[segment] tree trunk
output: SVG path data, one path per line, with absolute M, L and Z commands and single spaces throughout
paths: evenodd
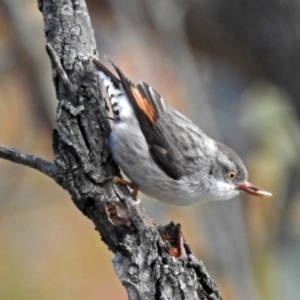
M 39 0 L 39 8 L 43 14 L 47 41 L 46 49 L 52 63 L 54 84 L 58 101 L 57 118 L 57 128 L 53 134 L 53 146 L 56 160 L 53 164 L 15 150 L 1 147 L 0 157 L 35 168 L 52 178 L 71 194 L 74 203 L 82 213 L 92 220 L 102 239 L 115 255 L 113 261 L 116 273 L 128 292 L 129 299 L 222 299 L 215 284 L 210 278 L 202 263 L 195 258 L 183 237 L 180 225 L 172 223 L 165 226 L 156 225 L 145 213 L 140 201 L 134 200 L 126 187 L 118 184 L 112 184 L 110 178 L 114 176 L 120 176 L 118 168 L 112 159 L 108 146 L 108 139 L 110 132 L 106 105 L 102 92 L 102 84 L 90 59 L 97 57 L 97 53 L 93 30 L 84 0 Z

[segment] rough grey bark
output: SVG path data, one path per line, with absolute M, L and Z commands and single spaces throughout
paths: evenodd
M 115 254 L 113 261 L 117 275 L 125 287 L 131 300 L 144 299 L 222 299 L 216 286 L 209 276 L 201 262 L 197 260 L 184 240 L 180 226 L 172 223 L 166 226 L 157 225 L 145 214 L 140 202 L 133 200 L 128 190 L 123 185 L 112 185 L 110 178 L 119 175 L 119 171 L 111 157 L 108 146 L 108 139 L 110 128 L 107 117 L 107 108 L 102 93 L 100 82 L 91 60 L 97 53 L 93 32 L 84 0 L 41 0 L 37 2 L 44 17 L 45 33 L 47 40 L 46 49 L 52 63 L 54 84 L 58 101 L 57 118 L 57 128 L 53 135 L 53 146 L 55 154 L 55 160 L 53 164 L 15 150 L 2 147 L 0 149 L 0 157 L 32 167 L 51 177 L 69 192 L 75 205 L 93 222 L 102 239 Z

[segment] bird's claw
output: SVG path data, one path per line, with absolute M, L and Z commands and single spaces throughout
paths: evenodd
M 115 183 L 119 183 L 127 186 L 131 188 L 132 190 L 133 188 L 132 195 L 135 200 L 137 199 L 138 191 L 139 188 L 138 187 L 135 183 L 131 182 L 128 181 L 123 179 L 123 178 L 116 176 L 112 178 L 112 182 Z

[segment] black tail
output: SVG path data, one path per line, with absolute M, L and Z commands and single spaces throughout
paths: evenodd
M 118 87 L 120 83 L 120 80 L 110 71 L 99 61 L 96 59 L 94 59 L 92 60 L 94 64 L 97 69 L 97 70 L 101 71 L 109 77 L 112 81 L 116 88 L 117 87 Z

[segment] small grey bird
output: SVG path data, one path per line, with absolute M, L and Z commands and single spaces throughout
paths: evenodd
M 243 191 L 259 196 L 271 196 L 272 194 L 251 184 L 247 180 L 247 171 L 241 159 L 235 152 L 225 145 L 210 138 L 188 118 L 168 105 L 160 95 L 151 87 L 142 81 L 137 84 L 132 83 L 115 64 L 111 62 L 118 76 L 116 76 L 95 58 L 93 62 L 98 70 L 101 79 L 110 99 L 114 116 L 114 123 L 110 138 L 110 145 L 113 158 L 126 175 L 132 182 L 131 187 L 136 187 L 147 195 L 167 204 L 182 206 L 186 206 L 208 201 L 229 199 Z M 114 182 L 129 183 L 122 179 L 116 179 Z

